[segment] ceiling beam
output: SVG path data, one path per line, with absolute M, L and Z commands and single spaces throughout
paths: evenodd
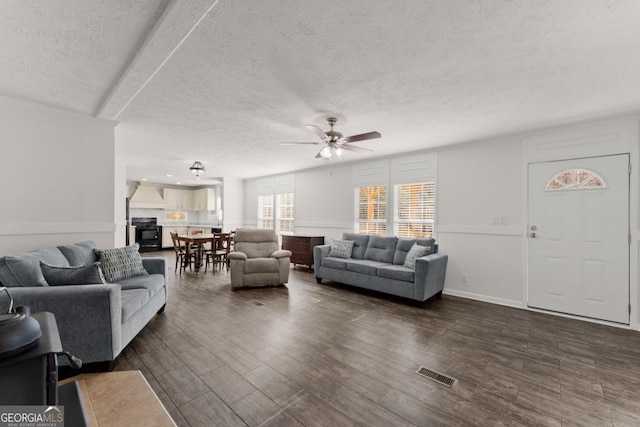
M 165 64 L 187 39 L 195 29 L 215 6 L 219 0 L 171 0 L 149 33 L 137 53 L 120 76 L 111 86 L 109 90 L 105 95 L 101 104 L 96 110 L 94 116 L 101 119 L 110 120 L 117 120 L 122 113 L 127 107 L 162 68 Z

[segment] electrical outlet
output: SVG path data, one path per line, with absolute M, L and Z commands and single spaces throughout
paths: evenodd
M 503 216 L 501 216 L 500 219 L 500 225 L 507 225 L 507 218 Z
M 467 274 L 465 273 L 461 273 L 460 278 L 461 282 L 463 283 L 467 283 Z

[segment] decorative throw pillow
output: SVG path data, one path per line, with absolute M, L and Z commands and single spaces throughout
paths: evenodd
M 59 246 L 57 247 L 62 253 L 68 261 L 70 266 L 84 266 L 89 265 L 97 261 L 97 256 L 94 250 L 96 248 L 96 244 L 92 241 L 85 241 L 79 243 Z
M 415 264 L 417 259 L 423 256 L 428 255 L 431 250 L 431 248 L 427 246 L 421 246 L 414 243 L 413 245 L 407 254 L 405 261 L 403 265 L 408 268 L 415 269 Z
M 107 282 L 110 283 L 120 280 L 138 276 L 146 276 L 148 273 L 143 266 L 141 257 L 139 253 L 139 243 L 134 244 L 126 247 L 111 249 L 94 249 L 101 264 L 102 271 Z
M 53 266 L 40 261 L 40 267 L 43 275 L 47 282 L 50 286 L 71 285 L 98 284 L 107 284 L 100 267 L 100 262 L 96 262 L 90 265 L 74 267 L 63 267 Z
M 352 248 L 353 250 L 354 241 L 350 240 L 346 240 L 332 239 L 331 245 L 331 249 L 328 256 L 332 257 L 343 258 L 347 259 L 351 258 Z

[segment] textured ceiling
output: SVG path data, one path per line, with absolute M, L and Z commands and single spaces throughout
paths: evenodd
M 347 135 L 378 130 L 383 138 L 357 144 L 374 150 L 369 158 L 501 135 L 614 114 L 640 111 L 640 2 L 635 0 L 405 0 L 398 2 L 363 0 L 254 0 L 184 1 L 5 0 L 0 18 L 0 93 L 25 98 L 120 122 L 116 129 L 119 151 L 127 165 L 127 179 L 193 185 L 206 183 L 192 178 L 187 169 L 195 159 L 205 163 L 208 177 L 253 177 L 323 165 L 328 161 L 314 158 L 320 146 L 279 146 L 279 142 L 317 140 L 303 125 L 314 124 L 327 129 L 325 118 L 333 114 L 339 119 L 336 129 Z M 364 156 L 346 152 L 341 161 L 359 160 Z

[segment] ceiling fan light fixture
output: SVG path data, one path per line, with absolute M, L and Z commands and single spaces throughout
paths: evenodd
M 326 159 L 330 158 L 332 155 L 331 147 L 327 146 L 320 151 L 320 156 Z
M 344 151 L 341 147 L 336 147 L 335 149 L 335 153 L 337 157 L 341 157 Z
M 192 174 L 196 176 L 196 178 L 199 178 L 205 172 L 205 168 L 201 162 L 197 161 L 196 160 L 190 168 L 189 168 Z

